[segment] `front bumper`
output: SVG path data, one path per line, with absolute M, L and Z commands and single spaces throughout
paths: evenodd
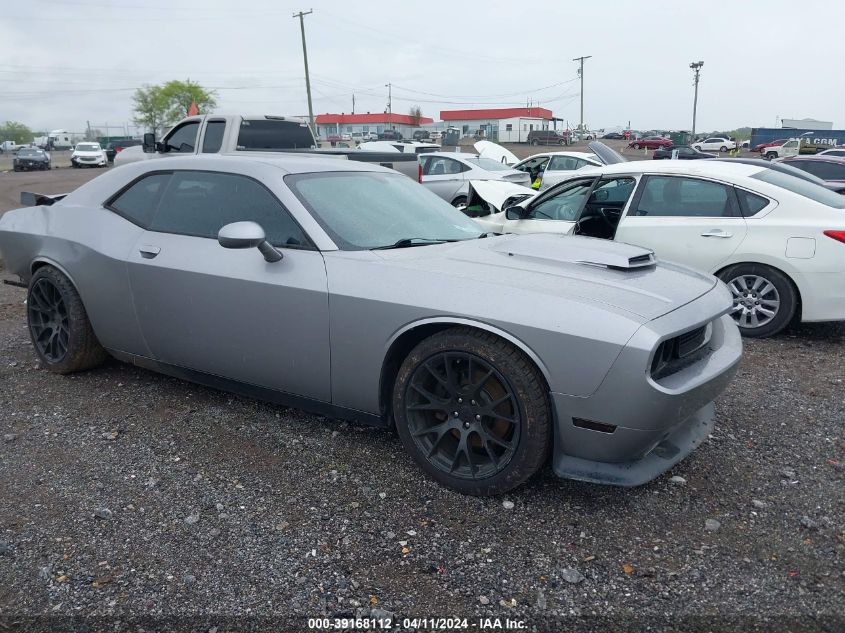
M 648 482 L 686 457 L 707 437 L 714 425 L 714 400 L 726 387 L 735 374 L 742 352 L 741 336 L 732 319 L 723 313 L 728 309 L 726 293 L 714 292 L 650 323 L 637 332 L 619 356 L 596 392 L 586 398 L 560 393 L 551 393 L 556 420 L 554 444 L 553 469 L 558 476 L 599 483 L 634 487 Z M 650 376 L 650 355 L 658 342 L 712 321 L 710 353 L 677 372 L 657 381 Z M 714 318 L 711 309 L 717 302 L 720 306 Z
M 29 171 L 30 170 L 44 170 L 48 168 L 48 163 L 37 161 L 27 161 L 23 162 L 14 163 L 13 167 L 19 170 Z

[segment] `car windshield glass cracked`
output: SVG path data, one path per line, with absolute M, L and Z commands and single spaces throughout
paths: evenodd
M 285 181 L 300 201 L 339 247 L 344 250 L 360 250 L 392 245 L 403 239 L 410 237 L 438 242 L 478 238 L 481 234 L 478 225 L 449 204 L 404 175 L 375 172 L 321 172 L 286 176 Z

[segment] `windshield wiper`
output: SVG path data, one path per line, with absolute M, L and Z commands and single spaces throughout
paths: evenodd
M 421 246 L 460 241 L 456 239 L 439 239 L 414 237 L 416 238 L 404 238 L 397 241 L 392 244 L 374 247 L 369 250 L 384 250 L 402 248 L 416 246 Z

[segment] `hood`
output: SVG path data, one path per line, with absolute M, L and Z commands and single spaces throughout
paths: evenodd
M 488 158 L 505 164 L 509 166 L 516 164 L 520 160 L 512 152 L 500 145 L 489 141 L 483 140 L 475 143 L 474 146 L 480 157 Z
M 103 154 L 105 150 L 99 149 L 101 150 L 74 150 L 72 155 L 87 156 L 99 156 Z
M 625 162 L 629 160 L 605 144 L 598 141 L 593 141 L 588 144 L 589 149 L 593 152 L 604 165 L 610 165 Z
M 657 263 L 652 251 L 631 245 L 586 237 L 544 234 L 512 235 L 439 245 L 379 252 L 380 256 L 396 265 L 405 266 L 427 274 L 466 278 L 477 284 L 481 282 L 498 286 L 502 296 L 514 296 L 514 292 L 564 299 L 616 312 L 642 323 L 665 315 L 710 291 L 716 284 L 716 278 L 674 264 Z
M 474 180 L 469 182 L 468 202 L 467 206 L 477 203 L 479 198 L 493 208 L 493 212 L 499 212 L 504 210 L 506 201 L 512 204 L 516 204 L 536 195 L 536 192 L 528 187 L 508 181 L 480 180 Z

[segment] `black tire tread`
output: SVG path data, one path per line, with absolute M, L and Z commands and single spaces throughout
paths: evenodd
M 479 496 L 498 495 L 513 489 L 527 481 L 547 462 L 551 447 L 551 411 L 545 379 L 533 361 L 521 350 L 511 343 L 488 332 L 466 326 L 457 326 L 427 337 L 411 351 L 401 365 L 394 385 L 393 402 L 394 417 L 403 445 L 421 467 L 445 486 L 462 493 Z M 404 436 L 400 427 L 403 413 L 398 406 L 398 394 L 416 367 L 412 360 L 420 351 L 433 345 L 448 349 L 465 349 L 484 357 L 496 366 L 518 392 L 517 380 L 527 393 L 520 397 L 523 417 L 522 437 L 518 451 L 503 471 L 485 480 L 490 483 L 467 480 L 444 481 L 430 464 L 416 453 L 410 439 Z M 505 370 L 504 366 L 511 366 L 516 376 Z M 496 351 L 494 355 L 487 353 L 490 348 Z
M 81 299 L 76 289 L 67 277 L 55 267 L 47 265 L 39 268 L 33 276 L 30 285 L 30 289 L 37 280 L 46 277 L 59 289 L 64 298 L 67 308 L 70 326 L 70 334 L 67 353 L 60 363 L 51 363 L 42 357 L 33 340 L 33 345 L 43 365 L 51 372 L 65 374 L 91 369 L 101 364 L 107 359 L 108 355 L 99 342 L 94 332 Z

